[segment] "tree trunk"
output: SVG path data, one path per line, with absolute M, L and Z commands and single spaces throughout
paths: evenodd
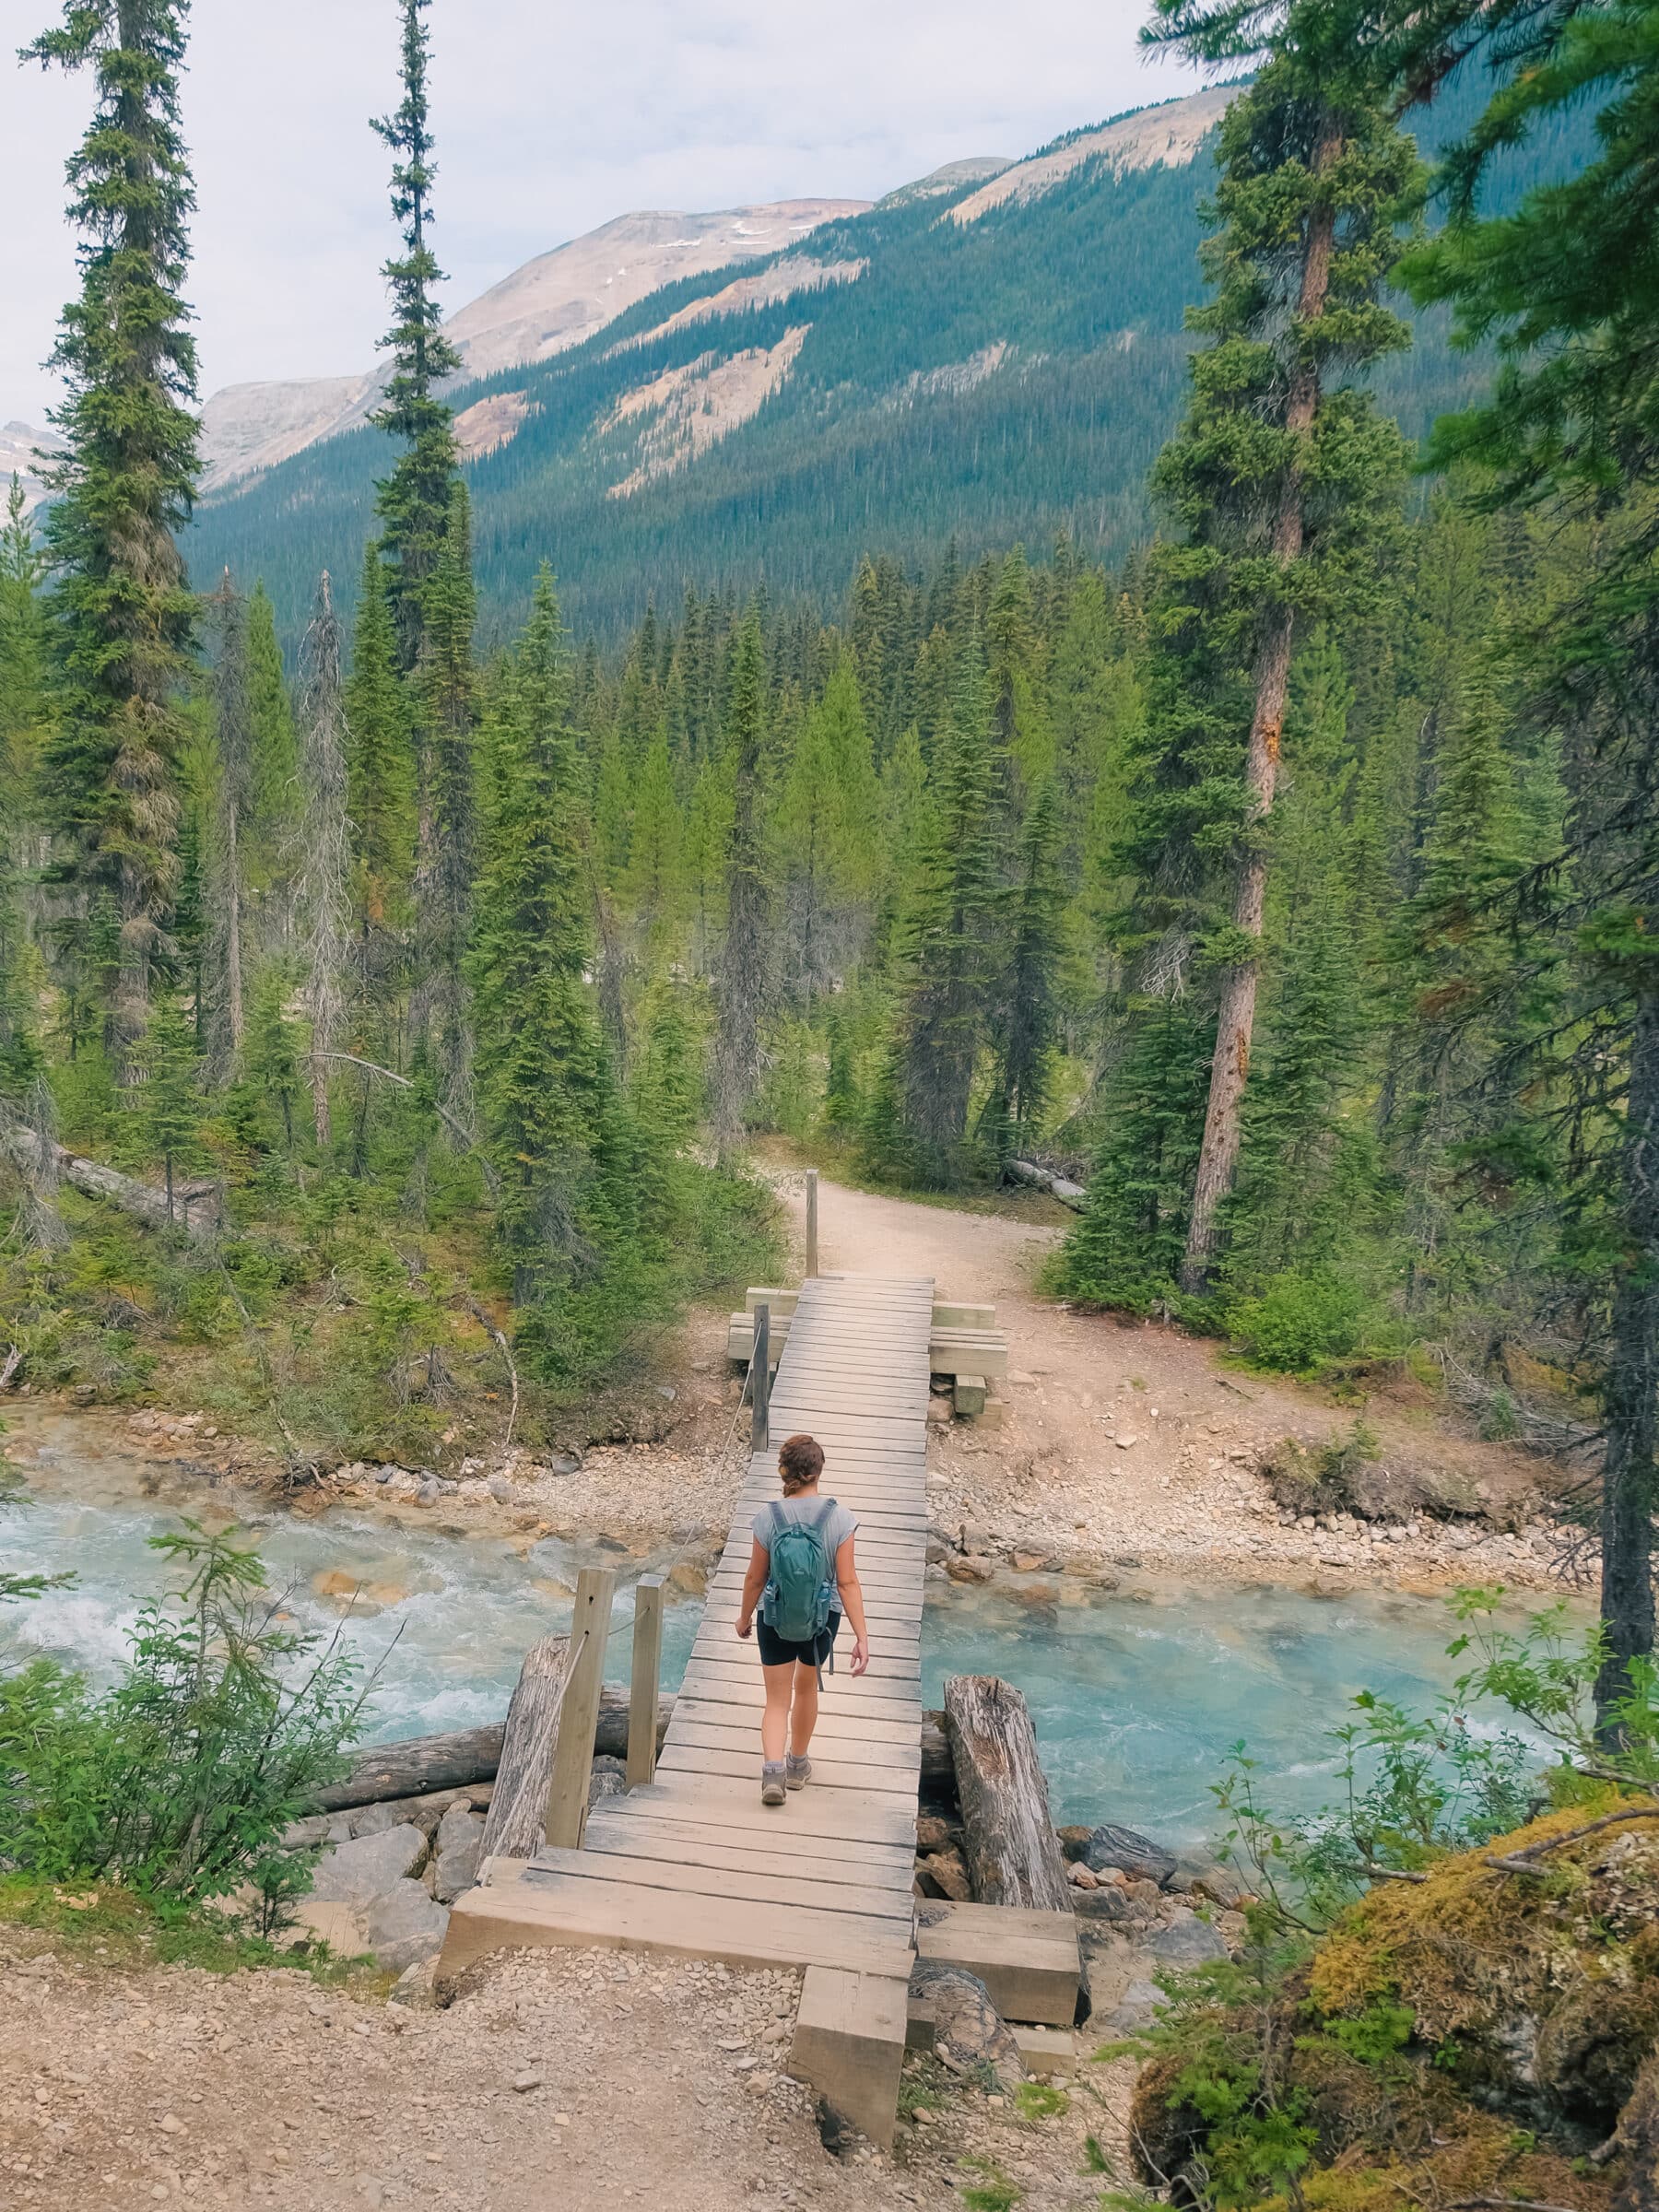
M 977 1902 L 1070 1912 L 1071 1900 L 1029 1712 L 1023 1695 L 998 1677 L 953 1677 L 945 1684 L 945 1716 L 963 1819 L 965 1854 Z
M 1623 1735 L 1609 1709 L 1631 1691 L 1630 1662 L 1653 1651 L 1655 1617 L 1652 1573 L 1656 1447 L 1659 1443 L 1659 990 L 1648 989 L 1637 998 L 1621 1163 L 1625 1248 L 1613 1303 L 1611 1352 L 1605 1402 L 1606 1441 L 1603 1465 L 1601 1617 L 1607 1651 L 1594 1691 L 1598 1737 L 1610 1749 L 1623 1748 Z
M 139 1182 L 100 1163 L 71 1153 L 60 1144 L 50 1147 L 58 1177 L 87 1194 L 112 1204 L 150 1226 L 160 1227 L 173 1218 L 171 1190 Z M 16 1126 L 0 1126 L 0 1147 L 27 1172 L 39 1166 L 40 1142 L 32 1131 Z M 189 1218 L 189 1201 L 218 1195 L 218 1184 L 211 1181 L 178 1186 L 185 1203 L 185 1225 L 192 1236 L 206 1237 L 216 1226 L 217 1207 L 210 1207 L 197 1219 Z
M 1274 609 L 1261 640 L 1255 668 L 1255 700 L 1245 759 L 1245 847 L 1240 860 L 1232 912 L 1233 928 L 1252 941 L 1250 956 L 1229 968 L 1220 1003 L 1206 1114 L 1180 1286 L 1190 1295 L 1203 1290 L 1218 1251 L 1220 1207 L 1234 1182 L 1241 1136 L 1241 1104 L 1249 1072 L 1267 872 L 1260 829 L 1273 810 L 1295 627 L 1295 607 L 1283 602 Z M 1304 523 L 1300 442 L 1313 425 L 1322 391 L 1318 366 L 1303 361 L 1290 377 L 1283 427 L 1295 441 L 1273 533 L 1273 555 L 1281 570 L 1291 570 L 1303 550 Z M 1296 320 L 1304 324 L 1323 314 L 1328 290 L 1335 229 L 1335 207 L 1325 200 L 1310 210 Z M 1327 128 L 1312 164 L 1315 177 L 1330 167 L 1341 151 L 1341 134 Z
M 571 1647 L 569 1635 L 542 1639 L 526 1655 L 509 1709 L 495 1787 L 481 1845 L 481 1856 L 532 1857 L 544 1844 L 548 1790 L 562 1707 L 570 1677 Z
M 233 795 L 227 807 L 227 888 L 225 977 L 229 1039 L 233 1051 L 241 1051 L 245 1027 L 242 988 L 241 937 L 241 894 L 238 808 Z
M 501 1723 L 471 1729 L 397 1741 L 366 1749 L 345 1779 L 317 1794 L 316 1804 L 323 1810 L 341 1810 L 406 1795 L 418 1795 L 494 1780 L 500 1763 L 504 1730 Z M 603 1690 L 595 1744 L 596 1754 L 620 1758 L 626 1754 L 629 1697 L 626 1688 L 607 1684 Z M 659 1743 L 674 1707 L 672 1695 L 658 1700 Z

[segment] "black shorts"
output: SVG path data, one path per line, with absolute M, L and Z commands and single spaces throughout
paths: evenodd
M 794 1664 L 821 1667 L 828 1660 L 842 1618 L 841 1610 L 831 1610 L 827 1626 L 815 1640 L 804 1641 L 786 1640 L 778 1635 L 760 1618 L 756 1620 L 756 1634 L 761 1664 L 767 1667 Z

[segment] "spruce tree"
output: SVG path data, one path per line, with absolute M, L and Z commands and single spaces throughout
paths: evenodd
M 478 1098 L 485 1137 L 500 1178 L 496 1237 L 520 1312 L 517 1337 L 538 1371 L 551 1376 L 567 1358 L 559 1309 L 563 1293 L 618 1256 L 598 1239 L 595 1211 L 617 1136 L 612 1080 L 586 972 L 593 952 L 575 736 L 570 719 L 569 679 L 553 579 L 544 566 L 535 586 L 531 615 L 485 733 L 485 768 L 475 935 L 468 965 L 474 992 Z
M 359 874 L 358 901 L 367 923 L 379 930 L 401 915 L 413 867 L 413 794 L 410 761 L 408 701 L 397 673 L 395 631 L 379 547 L 372 543 L 367 548 L 356 613 L 351 673 L 345 692 L 350 823 L 353 853 Z
M 1597 1281 L 1606 1441 L 1601 1475 L 1602 1617 L 1607 1653 L 1595 1689 L 1599 1732 L 1612 1747 L 1622 1740 L 1619 1707 L 1654 1651 L 1653 1515 L 1659 1498 L 1659 779 L 1652 732 L 1659 700 L 1658 421 L 1654 406 L 1659 286 L 1653 183 L 1659 155 L 1659 66 L 1652 7 L 1638 0 L 1553 8 L 1446 0 L 1430 9 L 1394 11 L 1403 73 L 1418 92 L 1490 62 L 1500 73 L 1489 104 L 1442 164 L 1451 220 L 1408 271 L 1418 301 L 1452 303 L 1464 339 L 1496 340 L 1506 363 L 1486 405 L 1436 427 L 1434 458 L 1480 472 L 1482 504 L 1542 501 L 1592 522 L 1580 571 L 1533 629 L 1524 659 L 1530 717 L 1561 740 L 1570 799 L 1558 850 L 1518 877 L 1507 907 L 1526 946 L 1521 974 L 1571 958 L 1572 1027 L 1545 1023 L 1532 1041 L 1506 1042 L 1497 1070 L 1502 1082 L 1549 1080 L 1570 1142 L 1560 1163 L 1569 1279 Z M 1484 216 L 1480 198 L 1495 159 L 1543 140 L 1588 99 L 1596 101 L 1596 155 L 1569 177 L 1534 189 L 1511 215 Z
M 138 1049 L 141 1081 L 129 1093 L 143 1155 L 162 1166 L 169 1222 L 182 1218 L 183 1201 L 176 1192 L 179 1176 L 202 1162 L 201 1133 L 203 1106 L 199 1087 L 201 1065 L 194 1030 L 172 993 L 161 992 L 157 995 L 147 1034 Z
M 1058 1040 L 1058 1005 L 1066 890 L 1061 873 L 1061 818 L 1054 782 L 1047 778 L 1034 789 L 1021 827 L 1008 914 L 1006 959 L 996 981 L 993 1034 L 995 1041 L 996 1075 L 982 1120 L 986 1139 L 1000 1167 L 1036 1135 L 1050 1094 L 1053 1054 Z
M 204 870 L 206 974 L 204 1040 L 211 1080 L 223 1082 L 245 1035 L 244 947 L 245 840 L 255 800 L 255 745 L 252 709 L 246 604 L 235 591 L 228 570 L 210 603 L 216 654 L 212 686 L 215 752 L 214 795 L 206 865 Z
M 441 1102 L 463 1124 L 471 1117 L 471 1046 L 463 966 L 468 933 L 475 847 L 473 750 L 476 697 L 473 650 L 476 596 L 471 565 L 470 509 L 465 485 L 457 479 L 453 485 L 445 534 L 423 598 L 427 638 L 418 674 L 418 713 L 427 738 L 416 882 L 416 985 L 410 1024 L 417 1039 L 427 1041 L 441 1075 Z
M 70 220 L 81 233 L 81 292 L 65 312 L 53 358 L 68 394 L 52 418 L 66 451 L 51 474 L 46 537 L 53 564 L 59 711 L 45 745 L 41 784 L 53 842 L 52 873 L 67 897 L 56 934 L 72 995 L 88 994 L 100 1006 L 107 1041 L 128 1080 L 136 1075 L 135 1047 L 144 1031 L 152 975 L 177 881 L 179 688 L 188 666 L 195 611 L 175 535 L 189 518 L 197 478 L 196 356 L 182 293 L 194 192 L 179 124 L 178 79 L 186 49 L 182 0 L 123 0 L 121 6 L 65 0 L 63 23 L 25 48 L 22 58 L 93 75 L 94 118 L 68 165 Z
M 34 814 L 36 782 L 49 720 L 48 680 L 49 630 L 41 590 L 48 569 L 25 508 L 21 480 L 14 473 L 8 492 L 5 524 L 0 527 L 0 813 L 7 838 L 18 837 Z
M 874 852 L 869 830 L 876 815 L 876 789 L 869 737 L 854 669 L 844 653 L 834 661 L 819 699 L 806 713 L 780 789 L 772 827 L 778 871 L 782 880 L 791 985 L 797 1003 L 806 1016 L 853 952 L 857 911 L 872 890 Z
M 253 752 L 250 770 L 251 803 L 248 839 L 251 876 L 264 892 L 276 892 L 278 930 L 285 935 L 291 926 L 291 886 L 285 870 L 291 851 L 299 792 L 299 751 L 297 729 L 276 633 L 274 606 L 263 582 L 257 582 L 248 600 L 246 620 L 247 682 Z
M 759 611 L 751 606 L 733 641 L 724 739 L 729 763 L 732 812 L 724 855 L 724 927 L 715 971 L 717 1018 L 714 1043 L 712 1113 L 714 1134 L 722 1159 L 728 1158 L 740 1140 L 760 1077 L 762 1024 L 771 1001 L 772 899 L 762 819 L 761 766 L 764 736 L 763 651 Z
M 427 94 L 429 34 L 424 20 L 430 0 L 400 0 L 402 101 L 393 113 L 371 124 L 393 153 L 391 206 L 403 235 L 404 252 L 383 265 L 395 321 L 382 342 L 394 358 L 383 402 L 371 419 L 403 445 L 391 475 L 378 487 L 381 547 L 396 638 L 397 665 L 406 675 L 416 670 L 427 640 L 426 588 L 438 569 L 452 521 L 452 493 L 458 465 L 451 410 L 439 394 L 441 383 L 462 367 L 461 355 L 441 334 L 441 312 L 434 294 L 443 276 L 427 238 L 433 218 L 429 194 L 436 175 Z
M 346 967 L 351 920 L 350 888 L 349 753 L 342 670 L 343 641 L 328 574 L 324 571 L 300 651 L 300 802 L 296 832 L 299 848 L 289 864 L 295 882 L 299 940 L 303 967 L 302 1006 L 310 1025 L 307 1072 L 317 1146 L 324 1151 L 333 1140 L 329 1075 L 344 1012 Z
M 674 932 L 681 901 L 684 830 L 676 795 L 666 726 L 659 725 L 647 747 L 636 791 L 627 889 L 648 947 L 658 946 Z
M 903 1118 L 923 1179 L 947 1185 L 968 1180 L 975 1169 L 964 1151 L 972 1084 L 987 1036 L 996 958 L 995 934 L 1000 888 L 996 865 L 995 774 L 984 678 L 974 640 L 964 652 L 952 713 L 934 766 L 901 912 L 897 952 L 899 977 L 898 1059 Z
M 1400 436 L 1350 381 L 1353 371 L 1407 343 L 1406 325 L 1377 302 L 1418 187 L 1414 148 L 1393 124 L 1394 65 L 1371 15 L 1357 5 L 1296 0 L 1282 7 L 1160 0 L 1150 41 L 1175 44 L 1200 63 L 1261 63 L 1253 86 L 1231 104 L 1221 126 L 1216 232 L 1204 255 L 1216 296 L 1188 320 L 1212 342 L 1194 356 L 1189 415 L 1159 462 L 1157 484 L 1188 536 L 1183 585 L 1206 601 L 1224 652 L 1250 669 L 1251 712 L 1230 763 L 1230 915 L 1207 947 L 1221 982 L 1212 1084 L 1182 1275 L 1188 1292 L 1203 1289 L 1220 1250 L 1220 1208 L 1235 1177 L 1259 973 L 1271 818 L 1297 622 L 1310 613 L 1351 609 L 1377 588 L 1377 547 L 1396 503 L 1405 454 Z

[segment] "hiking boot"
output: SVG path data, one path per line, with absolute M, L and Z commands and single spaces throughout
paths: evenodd
M 785 1766 L 783 1762 L 764 1762 L 762 1771 L 761 1803 L 769 1806 L 782 1806 L 785 1800 Z
M 786 1757 L 785 1771 L 785 1782 L 788 1791 L 797 1791 L 802 1789 L 809 1779 L 812 1771 L 810 1759 L 808 1755 L 789 1753 Z

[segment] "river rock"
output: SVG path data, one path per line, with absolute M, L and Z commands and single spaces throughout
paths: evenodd
M 1185 1969 L 1229 1957 L 1228 1947 L 1217 1928 L 1185 1909 L 1179 1909 L 1169 1924 L 1154 1933 L 1147 1940 L 1147 1949 L 1161 1967 Z
M 627 1787 L 625 1764 L 621 1759 L 606 1755 L 598 1755 L 592 1761 L 588 1800 L 590 1807 L 603 1798 L 625 1794 Z
M 916 1821 L 916 1848 L 919 1855 L 941 1850 L 954 1842 L 960 1832 L 958 1825 L 938 1815 L 920 1814 Z
M 365 1906 L 419 1871 L 428 1855 L 428 1841 L 418 1828 L 406 1823 L 374 1835 L 341 1841 L 321 1859 L 314 1873 L 311 1895 L 319 1900 Z
M 1095 1826 L 1077 1856 L 1095 1872 L 1114 1867 L 1134 1878 L 1152 1881 L 1161 1886 L 1178 1868 L 1175 1855 L 1136 1831 L 1109 1822 Z
M 953 2073 L 980 2075 L 988 2067 L 1003 2094 L 1012 2095 L 1025 2078 L 1023 2062 L 1014 2036 L 996 2011 L 984 1982 L 964 1970 L 935 1961 L 918 1960 L 910 1977 L 912 2005 L 932 2018 L 935 2053 Z
M 947 1845 L 918 1859 L 916 1873 L 927 1894 L 959 1902 L 971 1902 L 973 1892 L 962 1852 L 954 1845 Z
M 405 1878 L 373 1900 L 366 1914 L 369 1944 L 382 1967 L 400 1974 L 408 1967 L 434 1956 L 441 1949 L 450 1917 L 448 1908 L 432 1900 L 420 1882 Z
M 945 1562 L 946 1572 L 951 1580 L 965 1583 L 987 1583 L 994 1577 L 995 1561 L 987 1556 L 981 1554 L 951 1555 Z
M 1075 1911 L 1081 1918 L 1122 1925 L 1144 1925 L 1150 1922 L 1159 1894 L 1153 1886 L 1140 1883 L 1119 1885 L 1101 1880 L 1092 1888 L 1073 1888 L 1070 1898 Z
M 439 1903 L 447 1904 L 476 1883 L 485 1823 L 482 1817 L 457 1804 L 445 1812 L 437 1829 L 433 1896 Z

